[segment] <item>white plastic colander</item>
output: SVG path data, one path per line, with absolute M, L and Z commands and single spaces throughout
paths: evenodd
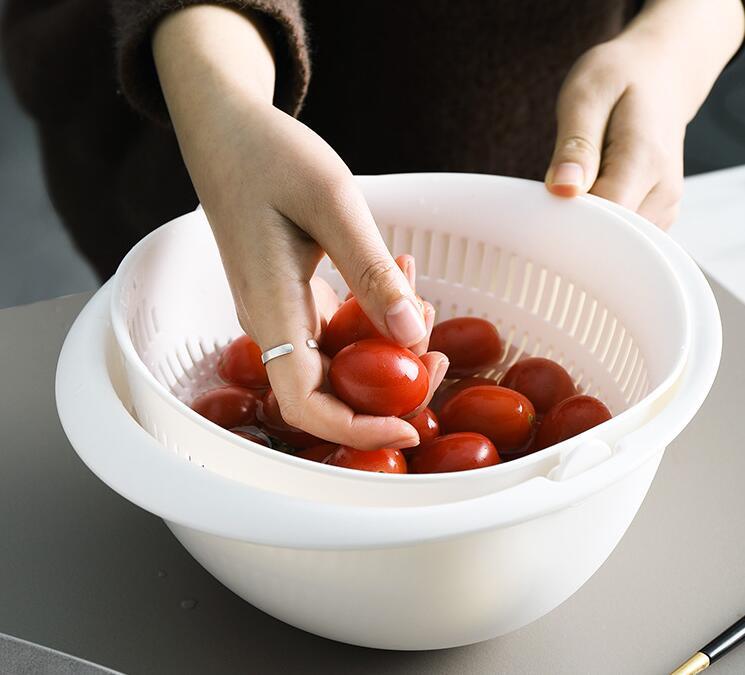
M 239 329 L 202 215 L 193 213 L 158 230 L 131 252 L 114 281 L 100 290 L 76 319 L 63 346 L 57 371 L 56 398 L 63 427 L 80 458 L 112 489 L 161 518 L 197 561 L 239 596 L 287 623 L 330 638 L 364 646 L 393 649 L 429 649 L 468 644 L 510 632 L 546 614 L 580 588 L 611 553 L 636 514 L 667 446 L 694 416 L 712 385 L 721 352 L 721 329 L 715 300 L 700 270 L 672 240 L 638 215 L 593 197 L 568 201 L 552 198 L 541 184 L 487 176 L 428 174 L 361 178 L 360 182 L 394 252 L 411 249 L 418 257 L 423 295 L 440 304 L 442 319 L 456 313 L 484 314 L 498 323 L 511 348 L 499 372 L 522 352 L 548 354 L 567 365 L 581 386 L 607 400 L 617 417 L 583 435 L 519 460 L 477 471 L 435 476 L 381 476 L 321 466 L 257 447 L 201 420 L 170 392 L 185 396 L 204 381 L 202 362 Z M 328 266 L 323 273 L 336 284 L 339 280 Z
M 403 176 L 361 178 L 367 200 L 393 254 L 413 253 L 417 261 L 419 292 L 437 307 L 439 321 L 459 315 L 480 315 L 496 324 L 507 346 L 501 363 L 487 376 L 498 377 L 522 355 L 548 356 L 566 367 L 582 391 L 599 397 L 610 407 L 615 419 L 589 433 L 514 463 L 459 474 L 406 476 L 352 472 L 278 453 L 216 427 L 187 408 L 196 393 L 220 383 L 213 374 L 219 349 L 241 332 L 216 245 L 201 208 L 151 233 L 126 256 L 114 280 L 111 311 L 114 331 L 124 358 L 138 420 L 156 439 L 189 462 L 245 483 L 299 497 L 335 502 L 399 506 L 454 501 L 487 493 L 551 471 L 561 454 L 593 437 L 611 445 L 651 417 L 677 379 L 686 360 L 691 328 L 680 284 L 665 257 L 645 235 L 617 215 L 589 202 L 566 203 L 529 182 L 468 175 Z M 327 258 L 318 271 L 343 297 L 348 288 Z M 595 443 L 585 453 L 584 465 L 608 458 L 611 450 Z

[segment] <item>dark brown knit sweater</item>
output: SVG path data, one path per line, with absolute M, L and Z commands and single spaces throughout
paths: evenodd
M 274 31 L 278 78 L 275 103 L 298 117 L 325 138 L 357 174 L 411 171 L 472 171 L 542 178 L 553 146 L 555 99 L 562 80 L 577 57 L 593 45 L 615 36 L 638 9 L 639 0 L 311 0 L 296 0 L 230 0 L 224 4 L 263 12 Z M 152 29 L 163 15 L 199 0 L 8 0 L 2 26 L 2 45 L 9 74 L 21 103 L 37 123 L 48 185 L 52 200 L 81 251 L 89 258 L 102 278 L 110 276 L 127 250 L 151 229 L 195 206 L 197 200 L 181 158 L 158 86 L 150 49 Z

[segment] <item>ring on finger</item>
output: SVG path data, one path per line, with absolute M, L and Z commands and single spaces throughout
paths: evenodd
M 266 365 L 270 360 L 293 353 L 295 349 L 292 343 L 284 343 L 262 352 L 261 357 L 262 364 Z M 315 339 L 311 338 L 305 341 L 306 346 L 311 349 L 319 349 L 319 345 Z

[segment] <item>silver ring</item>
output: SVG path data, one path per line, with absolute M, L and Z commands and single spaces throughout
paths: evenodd
M 261 358 L 262 364 L 266 365 L 271 360 L 278 357 L 289 354 L 294 353 L 294 346 L 290 343 L 285 343 L 269 349 L 261 353 Z M 306 347 L 313 349 L 319 349 L 319 346 L 316 340 L 311 338 L 311 339 L 306 340 Z

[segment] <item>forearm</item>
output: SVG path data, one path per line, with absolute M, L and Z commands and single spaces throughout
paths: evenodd
M 197 101 L 217 91 L 239 90 L 246 94 L 271 102 L 274 93 L 275 73 L 272 45 L 263 30 L 259 19 L 248 13 L 241 13 L 230 8 L 214 5 L 197 5 L 172 13 L 159 24 L 153 36 L 153 52 L 161 84 L 169 103 L 179 111 L 183 104 Z M 189 87 L 197 88 L 190 92 Z
M 685 111 L 690 120 L 706 97 L 716 79 L 742 43 L 745 30 L 745 11 L 741 0 L 647 0 L 643 9 L 623 34 L 623 39 L 636 41 L 640 44 L 653 46 L 656 60 L 674 64 L 678 82 L 688 94 L 686 100 L 689 109 Z
M 153 36 L 153 54 L 161 86 L 183 155 L 198 193 L 202 199 L 226 177 L 216 175 L 216 167 L 220 167 L 219 154 L 223 151 L 226 138 L 239 116 L 248 120 L 254 104 L 264 107 L 272 104 L 275 81 L 275 71 L 272 46 L 262 31 L 260 22 L 250 15 L 215 5 L 197 5 L 172 13 L 160 23 Z

